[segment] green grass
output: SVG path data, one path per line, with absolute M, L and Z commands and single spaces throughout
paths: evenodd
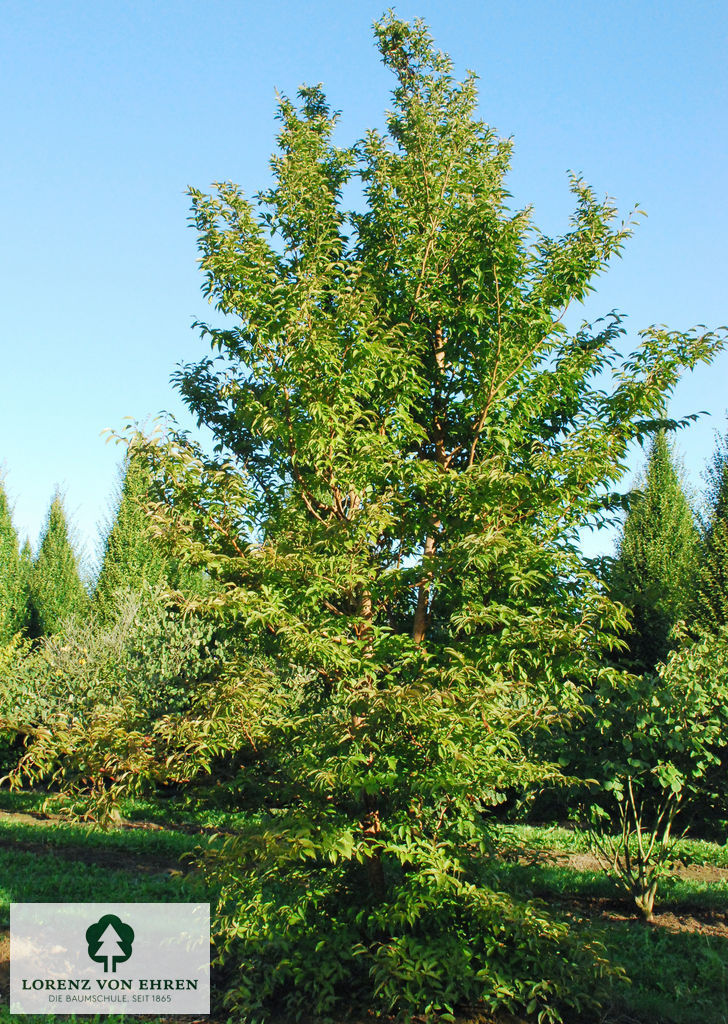
M 496 875 L 500 886 L 525 898 L 536 898 L 550 902 L 579 898 L 599 898 L 624 901 L 625 911 L 632 912 L 628 896 L 618 882 L 601 870 L 580 870 L 567 864 L 539 863 L 504 863 L 498 864 Z M 667 876 L 661 882 L 656 909 L 668 904 L 676 912 L 695 910 L 728 910 L 728 879 L 706 881 L 702 879 Z
M 505 857 L 487 868 L 490 882 L 524 897 L 544 900 L 555 914 L 567 915 L 572 928 L 589 941 L 601 941 L 611 962 L 624 968 L 632 983 L 616 983 L 602 1024 L 728 1024 L 728 940 L 694 932 L 673 934 L 662 928 L 650 928 L 635 920 L 608 920 L 595 911 L 595 901 L 620 901 L 626 917 L 631 913 L 628 899 L 606 874 L 538 857 L 548 852 L 588 853 L 588 844 L 581 833 L 557 827 L 503 826 L 496 837 Z M 177 829 L 116 828 L 106 832 L 92 826 L 55 820 L 27 821 L 0 815 L 0 925 L 7 926 L 10 901 L 127 901 L 172 902 L 209 899 L 199 876 L 186 872 L 187 858 L 198 846 L 217 842 L 204 830 L 248 828 L 264 815 L 200 808 L 167 800 L 130 802 L 123 807 L 127 819 L 174 822 Z M 658 903 L 676 913 L 714 911 L 728 913 L 728 880 L 709 882 L 699 878 L 671 877 L 665 880 Z M 682 861 L 704 865 L 728 867 L 728 851 L 717 844 L 683 840 L 676 851 Z M 42 793 L 0 793 L 0 808 L 8 812 L 38 812 L 44 801 Z M 58 1018 L 10 1016 L 7 1009 L 0 1008 L 0 1023 L 52 1024 Z M 136 1017 L 98 1017 L 107 1024 L 132 1024 Z M 98 1018 L 83 1017 L 77 1022 L 91 1024 Z M 155 1024 L 149 1017 L 143 1017 L 144 1024 Z
M 552 853 L 588 854 L 590 850 L 588 839 L 584 833 L 554 826 L 542 827 L 508 825 L 498 831 L 499 846 L 507 860 L 501 867 L 502 876 L 523 892 L 529 891 L 535 897 L 582 896 L 624 898 L 624 890 L 603 869 L 577 869 L 570 865 L 534 859 L 540 855 Z M 728 877 L 710 880 L 680 877 L 675 873 L 681 866 L 692 865 L 705 867 L 728 868 L 728 847 L 705 841 L 682 839 L 676 842 L 672 865 L 660 883 L 658 904 L 669 903 L 673 909 L 728 909 Z M 521 857 L 524 863 L 511 863 L 508 858 Z
M 148 823 L 161 825 L 165 828 L 186 828 L 200 830 L 238 831 L 250 824 L 272 816 L 272 811 L 235 811 L 219 808 L 197 799 L 175 795 L 152 798 L 127 798 L 121 801 L 120 808 L 123 820 L 130 823 Z M 0 810 L 18 813 L 39 813 L 45 810 L 49 814 L 61 813 L 64 805 L 60 797 L 35 791 L 15 791 L 0 790 Z
M 64 822 L 43 823 L 17 822 L 0 814 L 0 841 L 32 842 L 58 848 L 81 846 L 89 851 L 95 849 L 149 857 L 178 859 L 182 856 L 192 852 L 201 845 L 207 845 L 207 837 L 177 832 L 173 830 L 117 829 L 106 831 L 99 828 L 78 823 Z
M 48 798 L 45 794 L 40 792 L 27 790 L 19 791 L 10 791 L 3 788 L 0 792 L 0 810 L 12 812 L 26 812 L 39 811 L 44 803 Z
M 647 1024 L 726 1024 L 728 1020 L 728 940 L 692 933 L 675 934 L 646 927 L 638 922 L 626 922 L 607 925 L 591 925 L 589 934 L 603 943 L 612 962 L 623 967 L 632 981 L 629 985 L 618 985 L 613 994 L 612 1003 L 605 1024 L 613 1020 L 643 1021 Z
M 628 895 L 603 870 L 579 870 L 572 865 L 540 859 L 539 855 L 552 853 L 589 854 L 588 838 L 580 831 L 562 828 L 510 825 L 499 828 L 497 840 L 507 859 L 497 867 L 502 886 L 525 896 L 545 900 L 554 912 L 569 909 L 575 927 L 589 940 L 602 942 L 609 959 L 626 971 L 631 983 L 615 985 L 610 1006 L 606 1009 L 605 1024 L 728 1024 L 728 939 L 693 932 L 672 933 L 663 928 L 652 928 L 637 920 L 602 920 L 589 910 L 589 900 L 607 899 L 628 916 L 632 911 Z M 662 880 L 656 908 L 679 914 L 713 911 L 728 913 L 728 879 L 709 880 L 671 874 Z M 685 864 L 728 868 L 728 848 L 715 843 L 682 839 L 675 846 L 675 868 Z
M 498 831 L 498 837 L 505 846 L 521 848 L 534 851 L 552 850 L 571 853 L 588 853 L 590 849 L 588 837 L 583 831 L 557 826 L 514 825 L 502 825 Z M 728 845 L 686 838 L 677 840 L 674 850 L 676 861 L 686 864 L 694 864 L 728 868 Z
M 92 826 L 69 822 L 21 821 L 0 816 L 0 928 L 9 926 L 9 903 L 14 902 L 169 902 L 206 901 L 209 897 L 199 876 L 184 874 L 184 857 L 208 838 L 169 830 L 114 830 L 106 832 Z M 119 1016 L 62 1016 L 11 1015 L 7 1006 L 0 1006 L 0 1024 L 51 1024 L 55 1021 L 114 1024 L 162 1024 L 166 1018 Z M 7 811 L 39 811 L 44 799 L 39 793 L 9 794 L 3 791 L 0 806 Z
M 199 883 L 195 884 L 181 876 L 162 872 L 142 874 L 130 867 L 116 868 L 85 863 L 77 860 L 71 861 L 52 852 L 42 854 L 16 850 L 0 850 L 0 926 L 7 927 L 9 923 L 9 903 L 14 902 L 55 902 L 59 901 L 80 902 L 174 902 L 193 901 L 193 889 L 200 899 Z
M 539 826 L 512 824 L 504 824 L 497 827 L 497 838 L 505 847 L 521 848 L 525 850 L 540 851 L 551 849 L 570 853 L 589 852 L 588 842 L 584 834 L 578 830 L 555 825 Z

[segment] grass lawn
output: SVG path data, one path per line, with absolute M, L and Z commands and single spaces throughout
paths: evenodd
M 728 849 L 714 844 L 686 840 L 678 845 L 676 863 L 658 898 L 656 925 L 648 927 L 634 917 L 628 900 L 600 870 L 581 835 L 564 829 L 510 826 L 499 829 L 498 885 L 522 896 L 540 900 L 587 938 L 600 940 L 613 963 L 623 966 L 631 983 L 615 985 L 610 1003 L 600 1021 L 585 1021 L 580 1024 L 728 1024 Z M 23 1020 L 51 1024 L 55 1018 L 10 1016 L 7 1008 L 9 903 L 28 901 L 195 901 L 210 898 L 190 866 L 190 855 L 199 847 L 214 843 L 217 832 L 233 832 L 251 823 L 251 815 L 179 806 L 170 800 L 126 805 L 127 824 L 106 833 L 86 825 L 61 821 L 53 812 L 41 817 L 42 797 L 34 793 L 0 792 L 0 1023 Z M 136 1017 L 77 1018 L 87 1024 L 97 1020 L 132 1024 Z M 137 1018 L 151 1024 L 155 1017 Z
M 507 889 L 547 902 L 552 911 L 568 918 L 574 927 L 603 943 L 612 962 L 624 968 L 631 982 L 617 987 L 602 1024 L 728 1024 L 728 848 L 712 843 L 684 839 L 676 844 L 674 866 L 659 890 L 655 926 L 647 926 L 635 918 L 628 896 L 604 873 L 590 853 L 586 838 L 578 832 L 554 827 L 511 826 L 502 830 L 500 874 Z

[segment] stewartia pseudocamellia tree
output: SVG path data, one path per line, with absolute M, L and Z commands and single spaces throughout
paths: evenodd
M 527 762 L 518 738 L 571 709 L 620 617 L 578 555 L 576 530 L 609 514 L 629 445 L 663 424 L 665 400 L 684 367 L 711 356 L 720 340 L 648 329 L 631 358 L 619 358 L 622 326 L 617 315 L 570 335 L 562 323 L 566 309 L 584 297 L 629 234 L 610 204 L 574 178 L 575 212 L 566 235 L 549 239 L 535 231 L 527 211 L 511 212 L 504 182 L 511 147 L 477 118 L 475 77 L 456 83 L 449 58 L 435 51 L 424 27 L 387 17 L 375 27 L 379 49 L 397 81 L 385 134 L 370 132 L 351 149 L 333 144 L 334 118 L 319 87 L 302 89 L 298 105 L 284 98 L 272 186 L 250 201 L 231 183 L 191 196 L 208 296 L 230 319 L 224 329 L 202 326 L 218 356 L 179 372 L 177 382 L 189 407 L 216 437 L 220 460 L 213 464 L 185 445 L 178 446 L 176 529 L 226 589 L 214 602 L 237 617 L 251 636 L 262 631 L 273 662 L 241 659 L 219 726 L 221 737 L 237 715 L 253 739 L 275 748 L 289 806 L 265 837 L 231 842 L 218 867 L 224 890 L 222 929 L 243 963 L 236 996 L 243 1006 L 262 1008 L 285 994 L 288 1007 L 329 1011 L 356 987 L 385 1007 L 414 1011 L 470 1003 L 556 1009 L 579 997 L 579 985 L 566 984 L 560 968 L 560 932 L 494 892 L 485 859 L 484 811 L 508 787 L 521 787 L 553 773 L 552 766 Z M 364 190 L 361 211 L 344 210 L 341 191 L 353 180 Z
M 157 735 L 179 745 L 165 768 L 186 777 L 243 748 L 269 760 L 268 825 L 231 840 L 209 865 L 220 891 L 218 947 L 240 965 L 230 976 L 230 998 L 247 1020 L 280 1010 L 322 1018 L 352 1005 L 428 1015 L 464 1004 L 536 1012 L 545 1022 L 596 997 L 604 965 L 594 950 L 577 950 L 562 926 L 503 892 L 487 831 L 487 811 L 505 792 L 556 776 L 555 766 L 529 762 L 521 739 L 579 707 L 579 690 L 599 673 L 598 656 L 625 621 L 578 554 L 577 530 L 610 515 L 629 445 L 664 425 L 665 400 L 684 368 L 711 357 L 720 339 L 647 329 L 629 359 L 618 355 L 624 332 L 618 315 L 569 334 L 563 317 L 620 249 L 630 231 L 582 180 L 571 180 L 576 205 L 569 231 L 555 239 L 538 234 L 527 211 L 511 211 L 504 181 L 512 147 L 477 118 L 475 76 L 456 82 L 449 58 L 435 50 L 424 26 L 387 16 L 375 26 L 378 50 L 397 80 L 386 128 L 345 149 L 333 143 L 335 119 L 319 86 L 282 101 L 272 186 L 250 200 L 232 183 L 191 194 L 207 294 L 227 319 L 226 327 L 203 326 L 214 356 L 178 372 L 177 384 L 189 407 L 216 437 L 215 459 L 178 436 L 165 454 L 168 501 L 158 504 L 158 527 L 211 576 L 209 608 L 237 623 L 240 653 L 223 678 L 199 693 L 193 717 L 161 722 Z M 356 182 L 362 193 L 360 209 L 344 209 L 343 190 Z M 133 755 L 143 771 L 143 741 Z

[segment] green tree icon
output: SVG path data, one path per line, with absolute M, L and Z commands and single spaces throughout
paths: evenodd
M 88 955 L 92 961 L 104 964 L 104 972 L 115 972 L 117 963 L 124 962 L 130 958 L 134 939 L 134 932 L 131 927 L 120 920 L 116 915 L 108 914 L 102 916 L 99 921 L 89 927 L 86 932 L 86 939 L 88 946 Z

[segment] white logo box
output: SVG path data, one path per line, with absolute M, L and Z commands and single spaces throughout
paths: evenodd
M 210 904 L 174 903 L 18 903 L 10 905 L 10 1013 L 35 1014 L 210 1014 Z

